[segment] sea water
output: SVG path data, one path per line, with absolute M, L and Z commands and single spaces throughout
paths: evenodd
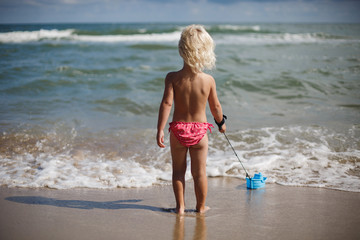
M 142 187 L 171 183 L 171 161 L 168 136 L 166 132 L 166 149 L 158 148 L 155 140 L 158 110 L 163 92 L 165 75 L 170 71 L 178 71 L 182 66 L 182 60 L 178 54 L 177 45 L 184 24 L 14 24 L 0 26 L 0 185 L 11 187 L 46 187 L 60 189 L 80 187 L 97 188 Z M 322 187 L 360 192 L 360 24 L 269 24 L 257 23 L 253 24 L 204 24 L 216 43 L 217 68 L 208 72 L 216 79 L 218 95 L 227 116 L 227 134 L 243 164 L 250 174 L 261 172 L 268 178 L 268 182 L 294 186 Z M 207 173 L 209 177 L 235 177 L 245 184 L 245 173 L 223 135 L 213 128 L 213 133 L 209 133 L 209 153 L 207 163 Z M 208 108 L 208 122 L 214 123 Z M 192 178 L 188 171 L 187 178 Z

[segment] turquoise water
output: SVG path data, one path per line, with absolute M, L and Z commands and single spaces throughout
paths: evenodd
M 31 24 L 25 25 L 0 25 L 0 132 L 1 136 L 0 157 L 0 184 L 10 186 L 46 187 L 59 188 L 86 187 L 101 188 L 150 186 L 154 184 L 169 184 L 171 177 L 171 160 L 168 147 L 164 150 L 157 148 L 155 138 L 158 108 L 162 97 L 164 77 L 168 71 L 175 71 L 182 67 L 182 61 L 177 52 L 177 42 L 184 24 Z M 272 182 L 288 185 L 323 187 L 353 191 L 360 191 L 360 73 L 360 24 L 262 24 L 205 24 L 206 28 L 213 37 L 216 44 L 217 68 L 208 72 L 216 78 L 218 95 L 228 118 L 228 136 L 251 174 L 261 171 Z M 215 132 L 210 135 L 208 175 L 244 178 L 245 174 L 223 136 Z M 208 110 L 209 123 L 213 121 Z

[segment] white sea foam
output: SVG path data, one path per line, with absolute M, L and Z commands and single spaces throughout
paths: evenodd
M 33 42 L 45 40 L 63 40 L 85 42 L 146 42 L 167 42 L 178 41 L 181 33 L 180 31 L 169 33 L 144 34 L 122 35 L 80 35 L 76 34 L 74 29 L 60 30 L 55 29 L 51 30 L 42 30 L 36 31 L 20 31 L 12 32 L 0 33 L 0 43 L 20 43 Z
M 47 30 L 42 29 L 37 31 L 20 31 L 0 33 L 0 43 L 22 43 L 44 41 L 56 41 L 87 42 L 102 42 L 106 43 L 125 42 L 172 42 L 176 43 L 180 37 L 181 33 L 181 28 L 180 30 L 168 33 L 153 33 L 147 34 L 143 33 L 128 35 L 78 35 L 74 29 L 58 30 L 57 29 Z M 270 34 L 258 33 L 249 33 L 240 35 L 232 34 L 220 35 L 214 34 L 213 36 L 217 44 L 242 44 L 249 45 L 288 44 L 315 43 L 319 42 L 324 43 L 328 42 L 330 43 L 355 42 L 359 42 L 360 40 L 356 39 L 349 39 L 333 38 L 324 34 L 318 33 L 299 33 L 295 34 L 287 33 Z M 226 25 L 219 25 L 220 29 L 260 31 L 260 26 L 248 26 Z
M 325 129 L 314 127 L 305 128 L 301 127 L 293 127 L 289 128 L 267 128 L 256 130 L 246 130 L 229 135 L 235 137 L 241 136 L 242 141 L 234 141 L 235 148 L 246 169 L 253 175 L 254 173 L 261 172 L 268 177 L 268 182 L 273 182 L 280 184 L 294 186 L 301 186 L 324 187 L 342 190 L 360 192 L 360 178 L 354 174 L 349 174 L 360 167 L 360 152 L 356 147 L 358 141 L 354 138 L 340 134 L 332 133 Z M 213 154 L 209 154 L 208 169 L 209 176 L 224 176 L 245 178 L 245 173 L 229 146 L 225 152 L 214 149 L 212 150 Z
M 260 33 L 252 34 L 240 35 L 227 35 L 218 37 L 214 37 L 217 44 L 225 45 L 229 44 L 240 45 L 265 45 L 288 44 L 292 44 L 315 43 L 322 43 L 337 44 L 346 42 L 349 43 L 359 43 L 360 41 L 359 39 L 332 38 L 331 36 L 327 36 L 323 34 L 311 33 L 299 33 L 295 34 L 289 33 L 265 34 Z
M 253 31 L 260 31 L 260 29 L 261 29 L 259 25 L 250 26 L 242 25 L 229 25 L 225 24 L 227 25 L 219 25 L 219 28 L 223 30 L 227 30 L 240 31 L 244 31 L 248 30 Z
M 69 142 L 76 140 L 77 136 L 72 129 L 70 140 L 56 142 L 50 139 L 39 140 L 32 149 L 36 150 L 13 155 L 12 157 L 2 156 L 0 163 L 0 185 L 5 185 L 11 187 L 47 187 L 59 189 L 65 189 L 78 187 L 99 188 L 134 187 L 146 187 L 156 184 L 171 184 L 171 164 L 169 148 L 159 150 L 153 143 L 154 130 L 146 131 L 146 135 L 142 136 L 142 141 L 145 145 L 141 147 L 144 151 L 140 154 L 136 149 L 129 155 L 119 156 L 115 154 L 109 154 L 110 149 L 104 149 L 99 152 L 92 146 L 82 149 L 72 146 Z M 348 135 L 335 133 L 321 127 L 289 127 L 285 128 L 273 128 L 251 129 L 227 134 L 245 167 L 251 175 L 261 171 L 268 179 L 268 183 L 276 183 L 285 185 L 296 186 L 324 187 L 349 191 L 360 192 L 360 180 L 358 170 L 360 166 L 360 152 L 357 148 L 358 141 L 356 140 L 359 129 L 355 128 L 350 130 Z M 210 135 L 209 154 L 207 165 L 207 174 L 211 177 L 223 176 L 244 179 L 245 173 L 223 135 L 214 133 Z M 191 178 L 190 169 L 187 170 L 186 180 Z M 55 149 L 56 144 L 65 145 L 59 149 Z M 126 134 L 129 142 L 131 135 Z M 58 133 L 52 137 L 58 139 Z M 113 144 L 111 140 L 106 146 Z M 3 135 L 5 139 L 8 135 Z
M 100 189 L 122 187 L 128 188 L 135 187 L 147 187 L 157 183 L 161 180 L 171 180 L 170 171 L 164 171 L 151 166 L 142 165 L 130 158 L 125 160 L 121 158 L 115 159 L 106 159 L 101 156 L 94 156 L 90 153 L 81 153 L 81 158 L 68 154 L 61 154 L 54 156 L 46 153 L 36 156 L 29 154 L 25 154 L 12 159 L 1 159 L 2 165 L 0 172 L 0 185 L 5 185 L 11 187 L 30 187 L 35 188 L 42 187 L 46 187 L 58 189 L 66 189 L 79 187 L 96 188 Z
M 16 43 L 31 42 L 38 41 L 46 39 L 58 40 L 61 39 L 67 39 L 73 36 L 74 31 L 73 29 L 61 30 L 54 29 L 52 30 L 48 30 L 40 29 L 42 30 L 34 31 L 20 31 L 10 32 L 0 33 L 0 42 L 5 43 Z
M 149 34 L 145 34 L 123 35 L 107 35 L 101 36 L 79 35 L 75 35 L 73 36 L 73 40 L 83 41 L 90 42 L 172 42 L 177 41 L 180 37 L 181 32 L 172 32 L 174 33 L 169 33 Z

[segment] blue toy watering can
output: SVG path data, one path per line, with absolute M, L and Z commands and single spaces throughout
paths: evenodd
M 268 177 L 263 177 L 262 173 L 257 173 L 259 174 L 255 174 L 253 178 L 249 178 L 249 177 L 246 178 L 247 186 L 248 189 L 254 189 L 261 188 L 265 186 L 265 182 L 267 178 Z

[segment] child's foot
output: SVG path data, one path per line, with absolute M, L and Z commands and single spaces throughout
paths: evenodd
M 196 212 L 200 213 L 204 213 L 208 211 L 209 209 L 210 211 L 210 207 L 206 206 L 203 207 L 199 209 L 196 209 Z
M 182 215 L 184 214 L 185 210 L 185 208 L 176 208 L 175 211 L 177 214 Z

